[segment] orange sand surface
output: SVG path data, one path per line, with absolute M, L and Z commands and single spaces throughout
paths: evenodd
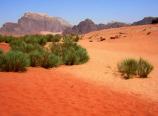
M 115 29 L 104 30 L 90 33 L 85 35 L 79 43 L 80 44 L 87 49 L 90 56 L 90 60 L 86 64 L 73 66 L 61 66 L 57 68 L 53 68 L 48 70 L 41 68 L 28 68 L 28 71 L 21 73 L 12 73 L 0 72 L 0 116 L 107 116 L 105 115 L 112 116 L 157 116 L 158 112 L 158 59 L 158 25 L 148 25 L 144 26 L 140 26 L 126 27 Z M 147 79 L 143 79 L 137 78 L 133 78 L 128 80 L 124 80 L 120 75 L 117 70 L 116 66 L 118 62 L 126 57 L 130 57 L 137 58 L 142 57 L 150 61 L 154 65 L 154 69 Z M 108 39 L 112 36 L 119 35 L 120 31 L 125 34 L 114 40 Z M 105 41 L 97 41 L 101 37 L 107 38 Z M 93 42 L 89 42 L 89 39 L 93 40 Z M 148 32 L 152 32 L 148 35 L 147 34 Z
M 92 84 L 82 80 L 77 79 L 73 75 L 66 73 L 60 72 L 55 69 L 48 70 L 40 68 L 29 68 L 28 72 L 22 73 L 7 73 L 1 72 L 0 83 L 0 112 L 1 116 L 106 116 L 104 115 L 113 116 L 123 115 L 128 116 L 135 115 L 144 116 L 148 116 L 150 115 L 155 116 L 158 112 L 158 103 L 149 102 L 133 95 L 119 93 L 104 87 L 105 86 L 96 86 Z
M 8 52 L 10 48 L 9 44 L 5 43 L 0 43 L 0 50 L 1 48 L 4 52 Z

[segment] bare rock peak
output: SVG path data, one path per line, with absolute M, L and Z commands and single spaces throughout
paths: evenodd
M 29 12 L 25 13 L 20 19 L 19 17 L 18 23 L 11 23 L 7 24 L 9 23 L 4 24 L 2 28 L 0 29 L 0 33 L 4 34 L 15 35 L 19 35 L 32 34 L 36 34 L 42 32 L 40 31 L 57 32 L 62 32 L 67 28 L 71 27 L 71 26 L 68 22 L 63 19 L 59 17 L 53 17 L 46 15 L 48 14 L 40 13 L 36 13 Z

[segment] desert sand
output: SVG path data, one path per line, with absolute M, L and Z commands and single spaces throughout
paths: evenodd
M 90 60 L 85 64 L 81 65 L 69 66 L 61 66 L 57 68 L 53 68 L 48 70 L 41 68 L 28 68 L 28 71 L 22 73 L 4 72 L 0 72 L 0 112 L 1 116 L 15 115 L 26 116 L 36 116 L 34 115 L 43 116 L 90 116 L 106 116 L 104 115 L 113 116 L 130 116 L 134 115 L 143 116 L 157 116 L 158 112 L 158 73 L 158 38 L 157 40 L 158 33 L 158 25 L 146 25 L 144 26 L 139 26 L 127 27 L 98 31 L 94 32 L 84 35 L 83 39 L 78 43 L 82 46 L 86 48 L 90 56 Z M 133 78 L 128 80 L 124 80 L 120 75 L 117 70 L 116 66 L 119 61 L 127 57 L 131 57 L 136 58 L 142 57 L 146 59 L 151 62 L 154 66 L 154 70 L 149 76 L 149 78 L 142 79 L 138 78 Z M 118 39 L 110 39 L 110 37 L 118 35 Z M 100 37 L 107 39 L 100 42 Z M 2 48 L 7 50 L 3 45 Z M 89 42 L 91 40 L 94 42 Z
M 0 49 L 4 50 L 2 51 L 4 52 L 8 52 L 10 48 L 9 44 L 5 43 L 0 43 Z

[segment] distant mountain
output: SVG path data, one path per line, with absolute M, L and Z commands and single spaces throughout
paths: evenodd
M 40 31 L 57 32 L 63 32 L 63 30 L 67 29 L 65 28 L 70 28 L 71 26 L 68 22 L 61 18 L 57 17 L 51 17 L 45 14 L 35 13 L 27 12 L 29 13 L 25 13 L 24 16 L 21 17 L 18 21 L 18 23 L 14 23 L 8 22 L 10 23 L 5 23 L 0 30 L 0 33 L 4 34 L 13 35 L 17 35 L 34 34 L 42 32 Z
M 84 34 L 92 31 L 96 31 L 97 30 L 97 26 L 93 21 L 89 19 L 85 19 L 85 20 L 80 22 L 79 24 L 74 26 L 71 28 L 66 29 L 64 32 L 64 34 Z
M 158 18 L 156 18 L 152 20 L 152 24 L 158 24 Z
M 126 26 L 128 26 L 128 24 L 119 22 L 114 22 L 106 24 L 95 24 L 92 20 L 88 19 L 84 19 L 86 20 L 82 21 L 77 25 L 76 25 L 71 28 L 67 28 L 63 33 L 64 34 L 85 34 L 90 32 L 99 30 L 103 29 L 116 28 Z
M 98 24 L 97 27 L 98 25 L 98 30 L 105 29 L 113 28 L 117 28 L 127 26 L 128 26 L 130 25 L 122 22 L 110 22 L 112 23 L 102 24 Z
M 152 24 L 152 21 L 156 19 L 157 18 L 158 18 L 158 17 L 146 17 L 145 18 L 139 21 L 133 23 L 132 25 L 141 25 Z

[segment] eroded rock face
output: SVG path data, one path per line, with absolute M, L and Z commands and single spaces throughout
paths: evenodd
M 98 30 L 104 29 L 115 28 L 116 28 L 128 26 L 130 25 L 122 22 L 110 22 L 112 23 L 103 24 L 99 24 L 98 26 Z
M 40 31 L 57 32 L 62 32 L 67 28 L 71 27 L 71 25 L 66 21 L 61 18 L 57 17 L 51 17 L 45 14 L 36 13 L 32 13 L 28 12 L 30 13 L 25 13 L 24 16 L 21 17 L 18 21 L 18 23 L 8 23 L 4 24 L 2 28 L 0 29 L 0 33 L 4 34 L 17 35 L 34 34 L 42 32 Z
M 104 29 L 115 28 L 126 26 L 128 26 L 128 24 L 119 22 L 114 22 L 106 24 L 95 24 L 92 20 L 88 19 L 85 20 L 81 22 L 77 25 L 76 25 L 71 28 L 67 28 L 63 33 L 64 34 L 85 34 L 90 32 Z
M 96 31 L 97 30 L 97 26 L 92 20 L 88 19 L 87 19 L 83 21 L 82 21 L 77 25 L 76 25 L 71 28 L 65 30 L 64 33 L 65 34 L 84 34 L 92 31 Z

